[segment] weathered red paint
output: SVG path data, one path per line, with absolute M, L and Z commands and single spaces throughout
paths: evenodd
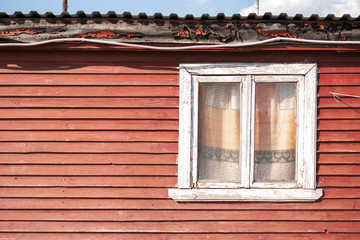
M 238 21 L 222 19 L 205 21 L 200 20 L 160 19 L 125 18 L 87 18 L 71 17 L 67 18 L 55 18 L 50 21 L 43 19 L 33 23 L 31 28 L 22 21 L 4 18 L 0 18 L 0 24 L 2 31 L 10 31 L 0 36 L 5 40 L 9 40 L 25 42 L 30 42 L 41 41 L 50 39 L 79 37 L 97 38 L 120 39 L 141 38 L 141 42 L 146 43 L 184 43 L 188 44 L 189 40 L 197 43 L 208 44 L 212 44 L 236 42 L 254 42 L 264 40 L 260 35 L 267 38 L 282 37 L 301 39 L 336 40 L 345 41 L 349 38 L 352 40 L 359 38 L 355 33 L 359 27 L 358 21 L 298 21 L 294 22 L 288 21 L 277 21 L 274 19 L 270 22 L 266 20 L 246 21 L 242 20 Z M 37 35 L 37 38 L 33 38 L 24 32 L 14 32 L 15 35 L 9 34 L 13 29 L 8 26 L 15 26 L 19 29 L 27 29 L 35 32 L 31 35 Z M 101 29 L 103 23 L 106 23 L 106 29 L 97 31 L 92 29 Z M 45 29 L 58 29 L 59 31 L 46 32 Z M 118 29 L 130 29 L 129 31 L 123 32 Z M 353 28 L 354 34 L 350 33 Z M 156 33 L 161 31 L 161 35 Z M 97 27 L 89 27 L 95 25 Z
M 189 38 L 190 36 L 190 34 L 189 30 L 185 27 L 175 33 L 175 34 L 172 35 L 176 37 Z
M 76 38 L 94 38 L 99 39 L 104 38 L 108 39 L 119 38 L 131 38 L 135 36 L 135 34 L 131 33 L 118 33 L 108 30 L 104 31 L 92 32 L 75 36 L 73 37 Z
M 259 28 L 255 28 L 260 34 L 268 38 L 279 37 L 287 37 L 291 38 L 300 39 L 299 37 L 294 34 L 292 34 L 288 32 L 282 31 L 284 32 L 265 32 Z
M 33 35 L 37 33 L 38 32 L 28 29 L 14 29 L 16 30 L 12 30 L 0 31 L 0 37 L 13 36 L 17 36 L 24 33 L 28 34 L 32 34 Z
M 218 231 L 226 231 L 231 238 L 253 239 L 261 235 L 270 240 L 275 235 L 263 235 L 275 231 L 286 239 L 307 238 L 309 229 L 317 233 L 310 238 L 336 239 L 337 234 L 358 234 L 358 212 L 360 208 L 359 193 L 360 149 L 358 145 L 360 125 L 356 99 L 343 99 L 347 103 L 356 104 L 350 109 L 345 105 L 338 105 L 327 92 L 332 91 L 355 93 L 360 86 L 360 59 L 356 51 L 340 55 L 331 51 L 313 52 L 309 46 L 307 50 L 287 51 L 270 51 L 265 48 L 244 52 L 219 51 L 173 52 L 139 52 L 115 50 L 111 52 L 99 51 L 0 51 L 5 66 L 1 64 L 0 95 L 3 99 L 0 115 L 1 145 L 0 214 L 3 218 L 0 237 L 5 237 L 12 233 L 15 239 L 25 239 L 47 233 L 50 239 L 61 239 L 62 226 L 66 226 L 68 231 L 86 232 L 87 237 L 95 239 L 98 235 L 96 226 L 101 227 L 103 234 L 111 234 L 104 226 L 118 229 L 136 224 L 137 228 L 124 239 L 133 239 L 140 234 L 145 238 L 159 239 L 164 234 L 173 234 L 167 239 L 180 239 L 186 235 L 189 240 L 201 234 L 214 239 Z M 264 62 L 302 62 L 310 60 L 318 64 L 320 73 L 319 88 L 319 124 L 318 181 L 325 193 L 324 198 L 314 203 L 209 203 L 179 204 L 167 198 L 167 188 L 176 186 L 176 171 L 178 116 L 176 101 L 178 96 L 178 64 L 184 62 L 194 62 L 193 55 L 197 56 L 197 62 L 220 62 L 258 61 L 260 54 Z M 257 234 L 241 233 L 238 229 L 242 227 Z M 194 222 L 199 220 L 204 222 L 200 230 Z M 103 36 L 110 33 L 106 31 L 90 37 Z M 170 232 L 181 230 L 181 234 Z M 153 105 L 143 105 L 148 101 Z M 167 106 L 163 101 L 171 101 Z M 342 115 L 342 110 L 350 113 Z M 265 225 L 266 229 L 257 227 Z M 324 119 L 324 111 L 328 112 Z
M 210 34 L 210 33 L 203 30 L 203 28 L 201 28 L 199 24 L 197 24 L 197 28 L 195 34 L 198 35 L 205 36 Z

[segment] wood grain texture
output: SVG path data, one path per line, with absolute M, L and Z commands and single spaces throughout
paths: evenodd
M 178 120 L 94 120 L 59 120 L 55 119 L 49 120 L 44 120 L 0 120 L 0 130 L 178 130 Z M 360 129 L 360 123 L 359 126 Z
M 12 50 L 3 49 L 0 53 L 0 60 L 4 58 L 3 63 L 16 62 L 20 63 L 27 62 L 58 62 L 63 65 L 67 62 L 86 62 L 90 59 L 105 64 L 109 62 L 114 62 L 118 64 L 142 62 L 149 62 L 149 65 L 154 62 L 164 63 L 173 62 L 177 64 L 182 63 L 219 62 L 276 62 L 280 63 L 287 62 L 317 62 L 329 66 L 336 66 L 345 62 L 347 67 L 355 64 L 353 63 L 360 60 L 355 48 L 342 48 L 338 46 L 334 47 L 318 48 L 308 47 L 303 45 L 299 47 L 283 46 L 263 47 L 259 46 L 237 49 L 229 49 L 222 48 L 218 49 L 194 51 L 150 51 L 126 48 L 127 47 L 108 47 L 91 44 L 83 43 L 80 45 L 67 45 L 56 44 L 34 48 L 29 47 L 14 54 Z M 343 51 L 339 54 L 335 51 Z M 258 58 L 261 53 L 261 59 Z
M 52 109 L 44 108 L 40 109 L 39 108 L 35 109 L 0 109 L 0 119 L 133 119 L 137 120 L 144 119 L 159 119 L 164 120 L 171 119 L 178 120 L 179 116 L 178 109 L 111 109 Z
M 342 119 L 353 120 L 359 120 L 360 116 L 360 109 L 344 108 L 340 108 L 342 109 L 318 109 L 318 118 L 321 120 L 325 119 L 334 120 Z
M 332 63 L 325 63 L 319 64 L 319 72 L 320 74 L 325 73 L 329 73 L 346 74 L 353 73 L 357 74 L 360 73 L 360 68 L 357 62 L 350 63 L 346 63 L 334 62 Z
M 329 98 L 319 98 L 318 101 L 318 107 L 321 108 L 359 108 L 360 106 L 360 102 L 358 98 L 344 97 L 343 98 L 340 94 L 339 97 L 339 98 L 334 99 L 333 97 Z
M 322 165 L 318 166 L 318 174 L 321 175 L 343 175 L 356 176 L 360 176 L 360 165 Z
M 360 187 L 360 176 L 319 176 L 318 181 L 318 186 L 321 187 Z
M 162 221 L 214 221 L 218 220 L 223 221 L 256 221 L 261 220 L 274 221 L 284 221 L 288 220 L 293 221 L 360 221 L 360 216 L 358 211 L 310 211 L 306 210 L 296 211 L 274 211 L 270 210 L 266 211 L 248 211 L 236 210 L 232 211 L 214 210 L 204 210 L 200 211 L 184 210 L 97 210 L 20 210 L 16 211 L 12 210 L 0 210 L 0 220 L 25 221 L 75 221 L 79 222 L 84 221 L 149 221 L 153 222 Z
M 332 87 L 325 86 L 320 86 L 318 90 L 318 95 L 321 97 L 332 97 L 332 96 L 329 92 L 338 93 L 350 95 L 359 95 L 360 89 L 360 87 L 358 86 L 330 86 Z M 341 95 L 340 98 L 342 98 Z
M 0 237 L 7 239 L 22 240 L 31 240 L 35 239 L 40 240 L 46 240 L 50 239 L 57 240 L 71 240 L 75 239 L 80 240 L 96 240 L 100 239 L 105 240 L 132 240 L 136 239 L 149 240 L 159 239 L 166 240 L 186 240 L 194 238 L 194 234 L 178 233 L 55 233 L 0 233 Z M 245 240 L 264 239 L 269 239 L 286 240 L 290 239 L 299 240 L 322 240 L 326 238 L 328 240 L 337 240 L 341 239 L 354 240 L 358 240 L 360 236 L 358 233 L 331 233 L 326 232 L 322 233 L 288 233 L 286 234 L 280 233 L 229 233 L 225 234 L 221 233 L 198 233 L 195 235 L 197 240 L 226 240 L 241 239 Z
M 178 74 L 178 70 L 176 68 L 178 64 L 173 62 L 160 63 L 156 62 L 143 62 L 139 61 L 135 63 L 127 62 L 117 63 L 119 62 L 108 62 L 104 63 L 98 62 L 93 58 L 91 62 L 89 58 L 87 61 L 81 62 L 76 61 L 58 62 L 51 61 L 47 62 L 42 61 L 36 62 L 29 61 L 27 62 L 23 62 L 7 63 L 5 67 L 0 68 L 0 74 L 3 73 L 9 74 L 10 73 L 33 73 L 70 74 Z
M 192 203 L 186 204 L 182 203 L 178 203 L 171 199 L 65 199 L 53 199 L 45 198 L 41 200 L 39 205 L 39 199 L 3 198 L 0 201 L 0 209 L 9 210 L 14 209 L 25 210 L 38 209 L 47 210 L 67 209 L 110 210 L 130 209 L 159 210 L 173 209 L 190 210 L 237 210 L 235 209 L 245 210 L 299 210 L 360 210 L 360 199 L 322 199 L 321 201 L 308 203 L 264 203 L 262 202 L 254 203 Z
M 33 188 L 19 187 L 14 188 L 6 187 L 0 188 L 0 198 L 71 198 L 104 198 L 108 199 L 117 198 L 125 198 L 140 199 L 144 198 L 151 199 L 168 199 L 168 190 L 166 186 L 157 188 L 145 187 L 147 188 L 114 188 L 108 187 L 98 188 L 82 187 L 70 188 L 67 185 L 67 188 L 56 187 L 45 189 L 42 187 L 31 187 Z M 325 188 L 324 198 L 359 198 L 360 193 L 359 188 Z M 158 169 L 157 175 L 161 175 Z M 141 174 L 145 175 L 146 173 Z
M 116 142 L 114 141 L 123 142 L 153 142 L 151 141 L 160 142 L 178 142 L 178 133 L 175 131 L 1 131 L 0 137 L 0 141 L 33 141 L 76 142 L 82 141 L 91 142 L 91 141 L 98 142 Z
M 336 143 L 333 142 L 329 143 L 322 143 L 318 144 L 318 152 L 345 152 L 354 153 L 359 152 L 360 147 L 360 143 L 356 142 L 346 143 Z
M 340 120 L 329 119 L 325 120 L 319 120 L 318 123 L 318 130 L 360 130 L 360 120 L 355 120 L 357 119 L 351 120 Z
M 356 153 L 332 153 L 328 152 L 330 153 L 318 153 L 318 163 L 321 164 L 360 164 L 360 152 Z
M 176 187 L 177 177 L 175 176 L 132 176 L 128 175 L 124 176 L 99 176 L 93 175 L 91 176 L 0 176 L 0 185 L 4 187 L 29 187 L 30 190 L 34 187 L 42 187 L 42 191 L 46 193 L 49 187 L 135 187 L 139 188 L 158 187 Z
M 130 164 L 134 165 L 141 164 L 176 164 L 177 154 L 157 154 L 145 153 L 147 154 L 139 153 L 101 153 L 97 154 L 93 153 L 75 153 L 77 154 L 69 153 L 13 153 L 15 154 L 2 153 L 0 156 L 0 163 L 3 164 L 74 164 L 81 165 L 96 164 L 100 165 L 117 164 Z
M 3 165 L 0 169 L 0 175 L 7 176 L 14 176 L 19 175 L 24 176 L 28 175 L 41 176 L 86 176 L 103 176 L 107 175 L 114 176 L 144 175 L 161 176 L 175 176 L 177 173 L 177 165 L 108 165 L 63 165 Z
M 44 190 L 44 188 L 39 188 L 35 187 L 31 188 L 22 188 L 0 188 L 0 198 L 36 198 L 40 199 L 45 198 L 90 198 L 94 199 L 99 198 L 114 199 L 123 198 L 140 199 L 144 198 L 149 199 L 168 199 L 167 187 L 161 188 L 118 188 L 104 188 L 86 188 L 82 187 L 70 188 L 51 188 Z M 156 174 L 160 175 L 159 173 Z
M 338 74 L 330 73 L 328 74 L 320 74 L 319 77 L 319 86 L 333 86 L 331 85 L 340 86 L 359 85 L 360 85 L 360 74 Z
M 115 74 L 91 74 L 87 73 L 81 74 L 46 74 L 42 72 L 40 73 L 9 74 L 0 74 L 0 85 L 5 86 L 145 86 L 143 85 L 152 86 L 178 86 L 179 82 L 178 74 L 151 74 L 147 73 L 141 74 L 121 74 L 123 73 Z
M 137 97 L 133 98 L 92 98 L 42 98 L 26 98 L 22 97 L 20 98 L 14 97 L 16 98 L 1 98 L 0 108 L 5 108 L 178 108 L 178 98 L 173 98 L 161 97 L 157 98 L 151 97 L 141 98 Z
M 157 233 L 185 233 L 189 232 L 196 233 L 221 233 L 226 232 L 233 233 L 237 233 L 241 232 L 246 233 L 271 233 L 290 232 L 297 233 L 301 232 L 306 233 L 323 233 L 325 228 L 330 233 L 342 233 L 347 232 L 352 233 L 357 232 L 360 227 L 360 222 L 303 222 L 302 224 L 287 221 L 281 222 L 267 221 L 256 222 L 228 221 L 194 222 L 190 221 L 186 222 L 173 222 L 170 224 L 166 222 L 103 222 L 100 224 L 96 222 L 42 222 L 40 221 L 35 224 L 30 221 L 18 221 L 14 222 L 0 222 L 0 232 L 97 232 L 130 233 L 128 232 Z
M 334 188 L 330 187 L 332 188 L 324 188 L 324 198 L 332 198 L 341 199 L 352 198 L 357 199 L 355 198 L 360 198 L 360 188 Z
M 177 153 L 177 143 L 168 143 L 154 142 L 152 143 L 146 142 L 79 142 L 0 142 L 0 152 L 13 153 L 17 152 L 22 153 L 91 153 Z
M 58 86 L 54 87 L 44 86 L 35 86 L 37 87 L 29 86 L 15 86 L 17 87 L 9 86 L 0 86 L 0 96 L 13 96 L 52 97 L 89 97 L 87 96 L 96 97 L 173 97 L 177 97 L 179 92 L 178 87 L 172 86 L 104 86 Z
M 360 140 L 360 131 L 322 131 L 318 132 L 318 142 L 359 142 Z

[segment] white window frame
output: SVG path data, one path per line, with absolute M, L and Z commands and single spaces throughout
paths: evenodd
M 316 99 L 317 93 L 317 64 L 308 63 L 212 63 L 210 64 L 180 64 L 180 73 L 179 136 L 178 169 L 178 188 L 169 190 L 169 196 L 177 201 L 270 201 L 274 202 L 289 201 L 314 201 L 322 197 L 322 189 L 316 189 L 316 145 L 317 103 Z M 241 98 L 241 156 L 241 183 L 219 183 L 197 184 L 197 168 L 198 100 L 199 82 L 239 82 Z M 253 176 L 254 160 L 254 147 L 251 143 L 254 139 L 255 85 L 258 82 L 297 82 L 297 142 L 296 165 L 296 182 L 262 183 L 254 182 Z

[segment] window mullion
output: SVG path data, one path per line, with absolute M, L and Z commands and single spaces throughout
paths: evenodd
M 242 175 L 241 173 L 242 179 L 242 183 L 246 189 L 250 187 L 250 177 L 251 161 L 249 156 L 251 156 L 251 141 L 250 137 L 251 125 L 251 120 L 250 116 L 251 112 L 251 88 L 252 83 L 251 82 L 251 75 L 247 75 L 246 79 L 243 81 L 241 91 L 242 100 L 241 103 L 241 110 L 242 108 L 241 115 L 241 153 Z

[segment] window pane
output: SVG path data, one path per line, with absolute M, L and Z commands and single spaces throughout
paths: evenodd
M 274 181 L 295 181 L 295 172 L 296 162 L 295 163 L 296 150 L 296 83 L 256 83 L 255 131 L 255 157 L 255 173 L 254 180 L 259 182 Z
M 240 182 L 240 93 L 240 83 L 205 83 L 200 85 L 199 92 L 199 120 L 198 127 L 199 131 L 198 166 L 198 176 L 199 180 L 231 182 Z

